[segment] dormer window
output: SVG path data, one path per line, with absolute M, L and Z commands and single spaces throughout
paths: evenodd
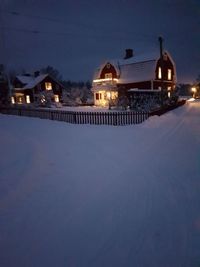
M 50 82 L 45 82 L 45 89 L 48 90 L 52 90 L 52 83 Z
M 162 79 L 162 72 L 161 67 L 158 67 L 158 78 L 161 79 Z
M 106 73 L 105 75 L 105 79 L 112 79 L 112 73 Z
M 168 80 L 171 80 L 172 78 L 172 70 L 170 69 L 168 69 Z

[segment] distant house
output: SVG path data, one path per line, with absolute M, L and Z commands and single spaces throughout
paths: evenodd
M 160 96 L 161 94 L 170 97 L 175 87 L 177 77 L 176 76 L 176 66 L 170 54 L 166 51 L 162 50 L 140 56 L 135 56 L 132 49 L 127 49 L 124 59 L 114 60 L 109 60 L 102 64 L 97 70 L 94 75 L 92 90 L 94 94 L 94 103 L 98 106 L 108 106 L 112 102 L 117 102 L 121 97 L 126 96 L 129 102 L 133 99 L 143 95 Z
M 48 74 L 41 74 L 37 71 L 32 75 L 29 74 L 21 75 L 16 76 L 13 83 L 14 90 L 12 99 L 12 103 L 21 104 L 28 104 L 32 103 L 37 102 L 39 97 L 43 94 L 44 94 L 44 98 L 46 92 L 52 93 L 51 94 L 52 101 L 56 102 L 60 102 L 62 96 L 63 86 L 60 82 L 57 81 Z

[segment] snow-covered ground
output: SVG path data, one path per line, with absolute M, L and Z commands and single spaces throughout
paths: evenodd
M 1 150 L 0 165 L 0 267 L 83 267 L 92 266 L 147 267 L 200 267 L 200 102 L 194 100 L 179 108 L 160 117 L 152 117 L 142 124 L 122 127 L 82 125 L 73 125 L 61 122 L 11 116 L 0 115 L 0 146 Z

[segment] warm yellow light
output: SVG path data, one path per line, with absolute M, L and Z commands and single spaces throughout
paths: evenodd
M 19 97 L 18 102 L 20 104 L 24 103 L 23 102 L 23 101 L 22 97 Z
M 26 103 L 29 104 L 30 104 L 30 96 L 28 95 L 26 95 Z
M 59 100 L 59 95 L 55 95 L 54 98 L 55 102 L 57 102 L 58 104 Z
M 12 95 L 11 99 L 11 103 L 14 104 L 15 104 L 15 99 Z
M 107 98 L 110 99 L 111 97 L 111 93 L 109 92 L 107 92 Z
M 158 78 L 161 79 L 162 77 L 162 71 L 160 66 L 158 69 Z
M 116 78 L 107 78 L 103 79 L 96 79 L 92 81 L 95 83 L 107 81 L 116 81 L 117 83 L 118 79 Z
M 45 89 L 48 90 L 52 90 L 52 83 L 50 82 L 45 82 Z
M 168 69 L 168 80 L 171 80 L 172 78 L 172 70 L 170 69 Z
M 191 90 L 193 93 L 196 93 L 197 89 L 194 87 L 192 87 Z

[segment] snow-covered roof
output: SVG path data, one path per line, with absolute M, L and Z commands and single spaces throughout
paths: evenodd
M 121 73 L 118 83 L 130 83 L 143 81 L 147 81 L 153 79 L 155 76 L 155 74 L 156 60 L 149 60 L 149 61 L 134 63 L 125 65 L 121 65 Z
M 28 84 L 23 87 L 23 89 L 30 89 L 34 88 L 34 87 L 48 76 L 48 74 L 42 74 L 40 75 L 36 76 L 38 77 L 33 77 L 33 78 Z
M 110 60 L 106 61 L 108 62 L 114 66 L 118 74 L 119 79 L 117 83 L 130 83 L 143 81 L 147 81 L 155 78 L 155 70 L 157 61 L 160 57 L 159 51 L 152 52 L 147 54 L 143 54 L 138 56 L 134 56 L 128 59 Z M 100 68 L 96 71 L 94 75 L 94 79 L 98 79 L 100 76 L 101 71 L 105 64 L 102 64 Z
M 34 79 L 34 77 L 30 75 L 31 76 L 23 75 L 17 75 L 16 77 L 21 83 L 26 85 L 27 84 L 30 82 Z

